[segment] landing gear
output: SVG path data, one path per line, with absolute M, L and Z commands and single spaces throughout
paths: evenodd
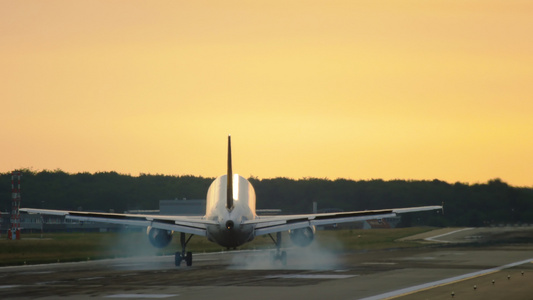
M 287 263 L 287 255 L 286 251 L 282 251 L 281 253 L 280 260 L 283 266 L 284 264 L 284 267 Z
M 278 259 L 284 267 L 287 263 L 287 255 L 286 251 L 281 251 L 281 247 L 282 237 L 281 232 L 277 232 L 276 235 L 276 239 L 274 239 L 269 233 L 270 238 L 272 239 L 276 246 L 276 250 L 271 252 L 271 259 L 272 263 L 275 263 Z
M 176 252 L 175 255 L 175 266 L 180 266 L 182 261 L 184 260 L 185 261 L 187 266 L 192 266 L 192 252 L 186 252 L 186 246 L 192 237 L 192 233 L 187 240 L 186 237 L 185 233 L 180 233 L 180 240 L 182 251 L 180 252 Z
M 175 255 L 175 264 L 176 266 L 180 266 L 181 265 L 181 261 L 185 261 L 187 266 L 191 266 L 192 264 L 192 252 L 186 252 L 186 254 L 184 255 L 179 252 L 176 252 Z
M 282 251 L 276 250 L 278 251 L 272 251 L 271 256 L 271 263 L 274 264 L 275 264 L 275 262 L 279 260 L 283 266 L 286 266 L 287 262 L 287 256 L 286 251 Z

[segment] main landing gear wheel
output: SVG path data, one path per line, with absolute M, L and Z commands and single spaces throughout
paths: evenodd
M 287 262 L 287 255 L 286 251 L 282 251 L 281 254 L 280 260 L 283 266 L 286 266 Z
M 286 251 L 272 251 L 271 256 L 271 262 L 273 265 L 276 261 L 280 261 L 280 263 L 284 266 L 286 266 L 287 262 L 287 255 Z
M 192 235 L 191 234 L 187 240 L 186 237 L 185 233 L 180 233 L 180 239 L 182 250 L 181 252 L 176 252 L 175 255 L 175 266 L 179 267 L 180 266 L 182 261 L 185 260 L 187 266 L 192 266 L 192 252 L 186 252 L 186 246 L 192 237 Z
M 181 254 L 180 252 L 176 252 L 175 255 L 175 266 L 178 267 L 182 264 L 181 263 L 182 259 Z
M 176 252 L 175 255 L 175 266 L 179 267 L 180 266 L 182 261 L 185 261 L 187 266 L 192 266 L 192 252 L 186 252 L 186 255 L 182 255 L 180 252 Z
M 186 265 L 188 266 L 192 266 L 192 252 L 187 252 L 187 255 L 185 259 L 186 261 Z
M 282 239 L 281 232 L 277 232 L 276 235 L 276 239 L 274 239 L 269 233 L 269 235 L 274 242 L 276 246 L 276 251 L 271 252 L 271 261 L 273 264 L 277 261 L 279 260 L 284 267 L 287 263 L 287 255 L 286 251 L 281 251 L 281 245 Z

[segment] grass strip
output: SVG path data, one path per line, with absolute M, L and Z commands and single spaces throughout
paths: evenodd
M 109 258 L 143 256 L 171 255 L 180 249 L 179 239 L 176 235 L 168 247 L 161 249 L 154 248 L 150 243 L 145 232 L 123 232 L 97 233 L 46 233 L 42 236 L 38 234 L 22 234 L 22 240 L 14 240 L 0 239 L 0 266 L 62 262 L 79 261 Z M 432 230 L 430 227 L 415 227 L 411 228 L 358 230 L 329 230 L 317 231 L 316 242 L 332 251 L 343 251 L 374 250 L 395 248 L 418 247 L 419 243 L 412 241 L 396 241 L 401 238 Z M 209 241 L 204 237 L 194 236 L 186 249 L 193 252 L 209 252 L 220 251 L 225 249 Z M 239 249 L 266 249 L 273 248 L 273 244 L 269 236 L 259 236 L 253 241 L 244 245 Z M 284 245 L 290 245 L 288 234 L 284 233 Z

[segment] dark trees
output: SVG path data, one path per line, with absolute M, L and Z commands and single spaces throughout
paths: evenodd
M 278 178 L 267 179 L 249 178 L 257 194 L 257 208 L 280 208 L 285 213 L 311 213 L 312 203 L 316 201 L 319 209 L 362 210 L 445 204 L 444 214 L 430 213 L 413 214 L 403 221 L 412 224 L 422 223 L 437 226 L 482 226 L 505 223 L 533 223 L 533 189 L 512 187 L 499 179 L 495 179 L 483 184 L 470 185 L 462 183 L 451 184 L 437 180 L 426 181 L 384 180 L 357 181 L 344 179 L 333 180 L 313 178 L 298 179 Z M 138 177 L 110 172 L 69 174 L 60 170 L 35 172 L 30 170 L 23 170 L 22 187 L 22 207 L 75 210 L 110 211 L 121 212 L 134 209 L 158 209 L 159 199 L 205 199 L 208 188 L 213 179 L 193 176 L 175 176 L 142 174 Z M 11 173 L 0 174 L 0 210 L 10 212 L 11 190 Z

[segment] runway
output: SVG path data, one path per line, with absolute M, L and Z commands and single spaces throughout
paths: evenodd
M 392 249 L 379 251 L 332 253 L 316 245 L 305 251 L 295 248 L 288 249 L 288 266 L 271 265 L 269 261 L 269 251 L 235 251 L 207 254 L 195 253 L 193 267 L 174 268 L 172 256 L 134 258 L 0 268 L 0 299 L 93 299 L 231 299 L 328 299 L 450 299 L 452 291 L 456 299 L 489 299 L 499 293 L 513 299 L 530 299 L 533 292 L 533 244 L 478 246 L 447 245 L 443 247 L 428 247 L 413 249 Z M 445 238 L 453 239 L 453 232 Z M 475 229 L 468 231 L 476 235 Z

